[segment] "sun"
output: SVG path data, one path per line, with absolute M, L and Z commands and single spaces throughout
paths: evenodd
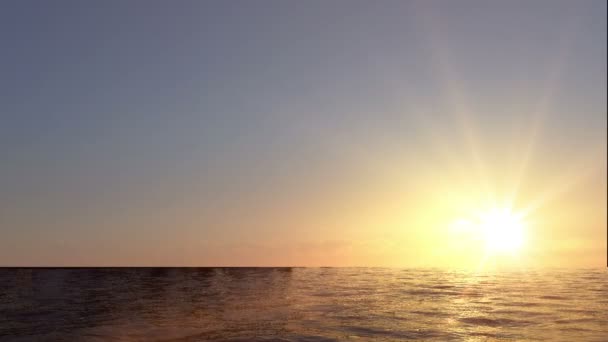
M 494 263 L 504 264 L 514 262 L 518 264 L 524 259 L 527 254 L 523 249 L 529 247 L 525 212 L 513 210 L 509 207 L 485 206 L 477 210 L 468 212 L 466 216 L 453 222 L 449 226 L 450 245 L 449 249 L 455 252 L 462 258 L 466 259 L 482 268 Z
M 524 225 L 521 216 L 508 209 L 500 208 L 495 208 L 480 215 L 480 224 L 481 232 L 485 241 L 487 251 L 490 253 L 511 253 L 520 249 L 524 242 Z

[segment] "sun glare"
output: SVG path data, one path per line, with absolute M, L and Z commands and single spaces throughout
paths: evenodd
M 520 216 L 507 209 L 493 209 L 481 215 L 480 222 L 486 245 L 488 252 L 493 253 L 501 253 L 517 251 L 522 245 L 524 241 L 524 227 Z

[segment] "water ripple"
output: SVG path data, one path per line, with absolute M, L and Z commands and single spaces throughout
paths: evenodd
M 356 339 L 360 341 L 431 340 L 529 340 L 542 338 L 554 340 L 603 341 L 608 334 L 608 314 L 606 298 L 608 294 L 608 272 L 591 270 L 484 273 L 415 269 L 349 268 L 193 268 L 158 269 L 0 269 L 0 341 L 78 340 L 83 341 L 303 341 L 320 342 Z

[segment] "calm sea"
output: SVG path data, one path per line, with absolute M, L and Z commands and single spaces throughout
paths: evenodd
M 526 340 L 608 341 L 608 272 L 604 270 L 564 270 L 484 273 L 412 269 L 338 268 L 111 268 L 107 269 L 0 269 L 0 340 L 5 341 L 251 341 L 326 341 L 465 340 L 469 341 Z

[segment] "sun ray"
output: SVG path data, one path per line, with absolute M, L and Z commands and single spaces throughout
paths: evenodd
M 554 101 L 554 97 L 557 90 L 561 85 L 560 79 L 562 78 L 573 41 L 573 35 L 575 31 L 573 27 L 573 23 L 570 23 L 571 28 L 561 38 L 560 47 L 559 52 L 554 59 L 544 86 L 542 94 L 536 104 L 535 108 L 531 114 L 530 124 L 530 128 L 523 144 L 522 152 L 517 154 L 520 156 L 513 178 L 513 183 L 510 187 L 510 191 L 507 197 L 508 204 L 512 207 L 515 203 L 522 183 L 534 152 L 537 143 L 541 137 L 543 129 L 543 125 L 550 114 L 551 105 Z M 512 139 L 517 142 L 520 139 Z
M 530 216 L 537 210 L 543 206 L 563 196 L 573 189 L 577 185 L 586 180 L 601 169 L 601 165 L 597 165 L 593 161 L 592 156 L 596 154 L 590 154 L 590 156 L 586 163 L 580 163 L 578 168 L 572 168 L 569 172 L 565 172 L 558 176 L 553 186 L 547 188 L 532 200 L 528 202 L 526 206 L 521 212 L 526 216 Z
M 428 40 L 431 52 L 431 59 L 436 66 L 435 70 L 438 70 L 437 75 L 445 90 L 445 94 L 452 109 L 450 113 L 457 126 L 467 148 L 471 164 L 481 184 L 486 201 L 496 204 L 496 200 L 491 182 L 489 182 L 487 168 L 484 163 L 480 151 L 476 124 L 470 115 L 472 113 L 463 89 L 462 83 L 455 70 L 449 63 L 449 52 L 445 43 L 441 41 L 437 28 L 441 26 L 439 21 L 434 19 L 432 13 L 424 12 L 422 16 L 423 17 L 422 24 L 429 36 Z

